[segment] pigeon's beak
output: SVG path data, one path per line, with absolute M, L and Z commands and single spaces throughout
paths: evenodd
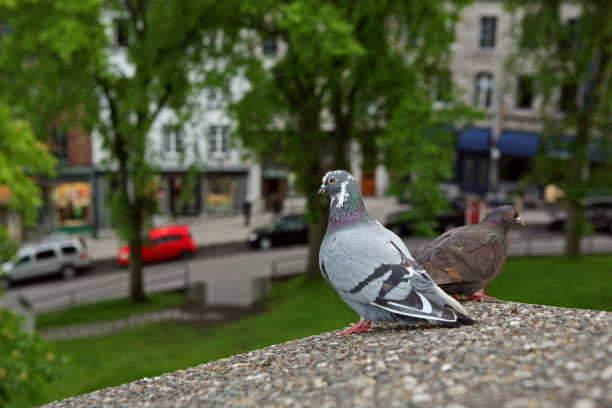
M 515 220 L 515 224 L 519 224 L 519 225 L 523 226 L 526 224 L 519 218 L 521 217 L 517 217 Z
M 324 184 L 323 183 L 317 193 L 319 195 L 327 193 L 327 192 L 326 188 Z

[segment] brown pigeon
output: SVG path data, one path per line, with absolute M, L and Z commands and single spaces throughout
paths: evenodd
M 463 295 L 472 296 L 475 300 L 487 296 L 474 293 L 491 282 L 502 270 L 506 260 L 507 250 L 507 233 L 515 224 L 524 225 L 520 218 L 517 210 L 513 206 L 505 205 L 496 208 L 485 218 L 480 223 L 460 227 L 449 230 L 428 245 L 416 256 L 415 260 L 422 265 L 433 280 L 447 293 L 451 295 Z

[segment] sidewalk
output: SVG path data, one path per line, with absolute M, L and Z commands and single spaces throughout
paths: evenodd
M 246 242 L 248 233 L 254 229 L 262 227 L 272 221 L 273 216 L 270 212 L 253 214 L 249 226 L 244 226 L 244 217 L 240 215 L 223 217 L 188 217 L 172 219 L 165 217 L 156 217 L 154 224 L 158 226 L 181 223 L 189 225 L 195 242 L 197 246 L 206 246 L 231 243 Z M 121 244 L 118 240 L 113 230 L 101 230 L 98 239 L 87 237 L 86 241 L 92 260 L 97 261 L 116 257 Z M 407 205 L 398 203 L 395 197 L 367 197 L 364 199 L 366 207 L 371 215 L 383 223 L 388 214 L 406 209 Z M 525 210 L 521 212 L 521 218 L 527 225 L 546 224 L 549 219 L 546 211 L 539 210 Z M 295 199 L 288 202 L 285 208 L 284 214 L 304 212 L 305 200 Z

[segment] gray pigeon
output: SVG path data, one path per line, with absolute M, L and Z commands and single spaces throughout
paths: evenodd
M 328 193 L 331 199 L 327 230 L 319 252 L 319 266 L 324 277 L 346 303 L 360 315 L 360 321 L 340 333 L 341 335 L 369 331 L 372 321 L 385 322 L 400 322 L 410 326 L 422 320 L 431 320 L 454 326 L 460 323 L 474 323 L 465 310 L 457 301 L 442 291 L 412 257 L 402 240 L 370 216 L 365 208 L 359 187 L 353 176 L 344 170 L 336 170 L 325 174 L 319 193 Z
M 520 218 L 517 210 L 513 206 L 505 205 L 496 208 L 478 224 L 464 226 L 452 229 L 446 232 L 424 248 L 416 257 L 416 261 L 423 266 L 434 281 L 447 293 L 453 295 L 465 295 L 472 296 L 474 300 L 490 297 L 483 294 L 475 293 L 490 283 L 502 270 L 506 260 L 507 246 L 507 233 L 515 225 L 524 225 Z

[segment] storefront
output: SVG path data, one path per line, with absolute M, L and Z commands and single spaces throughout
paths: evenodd
M 459 136 L 457 148 L 458 152 L 458 169 L 459 181 L 462 191 L 466 192 L 481 193 L 486 192 L 488 187 L 489 161 L 489 154 L 491 139 L 491 133 L 489 129 L 473 128 L 468 127 L 463 130 Z
M 42 191 L 43 205 L 39 210 L 38 225 L 34 230 L 29 231 L 29 236 L 33 237 L 55 231 L 59 231 L 71 233 L 95 233 L 96 227 L 95 200 L 96 193 L 95 188 L 95 176 L 91 167 L 58 167 L 56 179 L 39 178 L 38 184 Z
M 204 198 L 204 212 L 209 215 L 230 215 L 239 214 L 242 204 L 246 198 L 246 172 L 216 172 L 205 174 L 203 194 Z
M 168 206 L 170 213 L 174 216 L 180 215 L 183 216 L 196 216 L 200 214 L 201 210 L 201 181 L 199 175 L 188 175 L 184 173 L 172 174 L 166 176 L 167 181 L 165 185 L 168 191 L 165 195 L 168 199 Z
M 91 229 L 92 211 L 92 187 L 90 182 L 79 181 L 77 182 L 59 182 L 49 188 L 49 197 L 51 201 L 51 206 L 54 210 L 57 223 L 60 231 L 69 232 L 87 232 Z

